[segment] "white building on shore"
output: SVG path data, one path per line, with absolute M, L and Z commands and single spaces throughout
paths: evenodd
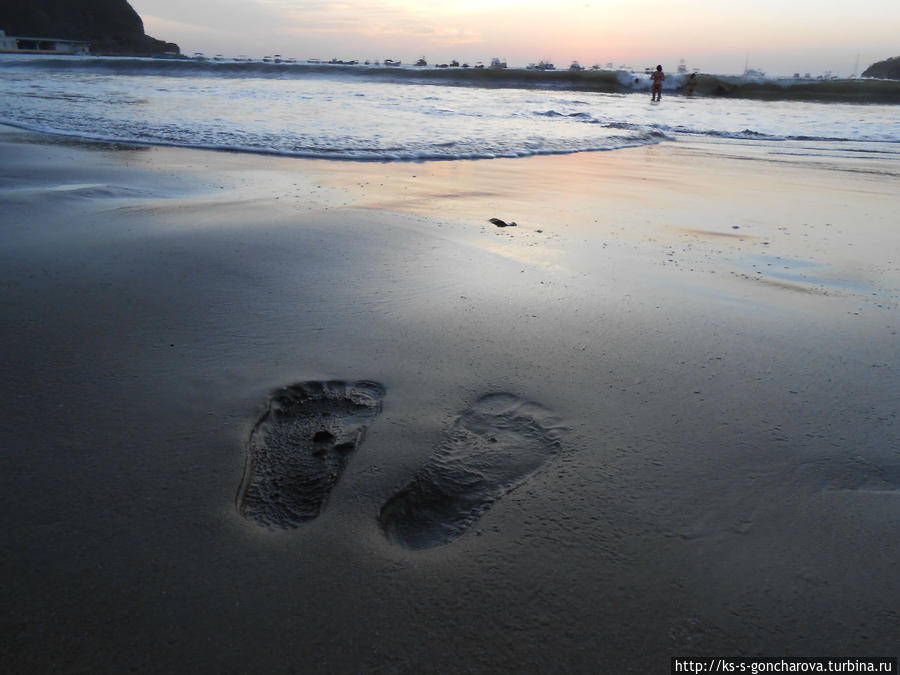
M 90 49 L 90 43 L 83 41 L 45 37 L 27 37 L 7 36 L 4 31 L 0 28 L 0 53 L 60 54 L 88 54 Z

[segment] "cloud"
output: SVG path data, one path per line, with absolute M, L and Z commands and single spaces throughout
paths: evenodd
M 405 60 L 425 54 L 429 60 L 456 58 L 476 60 L 499 54 L 517 65 L 547 57 L 563 61 L 576 58 L 584 63 L 672 61 L 682 57 L 705 68 L 716 68 L 716 62 L 740 68 L 749 53 L 754 62 L 785 60 L 787 70 L 816 68 L 797 64 L 801 49 L 811 54 L 818 49 L 845 52 L 893 53 L 900 7 L 895 0 L 858 0 L 856 5 L 829 6 L 809 0 L 786 3 L 781 0 L 740 0 L 713 4 L 689 0 L 675 4 L 662 0 L 555 0 L 550 6 L 543 0 L 163 0 L 129 0 L 144 20 L 148 34 L 178 43 L 184 51 L 263 54 L 276 52 L 311 57 L 375 57 L 390 54 Z
M 283 18 L 276 33 L 299 39 L 315 40 L 323 36 L 332 36 L 347 41 L 357 40 L 361 49 L 388 49 L 398 45 L 417 45 L 416 49 L 427 50 L 485 43 L 483 32 L 463 16 L 452 15 L 456 7 L 476 3 L 462 2 L 446 4 L 433 2 L 415 3 L 386 0 L 355 2 L 326 2 L 319 0 L 255 0 Z M 511 4 L 506 0 L 493 1 L 494 6 Z
M 152 15 L 145 14 L 141 17 L 144 22 L 145 30 L 148 34 L 170 35 L 181 34 L 205 36 L 226 36 L 231 32 L 205 25 L 192 24 Z

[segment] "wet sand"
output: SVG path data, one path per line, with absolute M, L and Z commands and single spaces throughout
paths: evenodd
M 900 502 L 898 298 L 900 271 L 896 168 L 876 155 L 836 158 L 792 144 L 678 143 L 604 153 L 508 160 L 388 164 L 313 161 L 175 149 L 82 144 L 3 128 L 0 134 L 0 253 L 3 521 L 3 651 L 9 672 L 668 672 L 670 657 L 685 655 L 896 655 Z M 497 229 L 491 217 L 518 223 Z

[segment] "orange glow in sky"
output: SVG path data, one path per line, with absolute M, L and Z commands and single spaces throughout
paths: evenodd
M 657 0 L 558 0 L 549 3 L 517 0 L 455 0 L 437 1 L 377 0 L 132 0 L 131 4 L 143 18 L 148 35 L 179 43 L 184 53 L 263 56 L 276 53 L 297 58 L 400 59 L 408 63 L 423 55 L 431 64 L 453 60 L 487 62 L 495 55 L 518 67 L 546 58 L 565 68 L 574 59 L 586 66 L 610 63 L 641 68 L 660 62 L 673 71 L 680 59 L 707 72 L 741 72 L 746 62 L 775 74 L 808 71 L 850 75 L 859 56 L 861 70 L 870 63 L 900 53 L 896 35 L 900 20 L 900 4 L 894 0 L 862 0 L 852 3 L 771 0 L 710 2 L 694 0 L 664 2 Z

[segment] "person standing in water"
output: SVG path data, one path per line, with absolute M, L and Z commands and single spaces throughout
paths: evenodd
M 665 79 L 665 75 L 661 65 L 657 65 L 656 70 L 651 74 L 652 86 L 652 92 L 651 101 L 661 101 L 662 84 Z
M 694 93 L 697 84 L 696 73 L 691 73 L 688 79 L 686 88 L 686 92 L 688 96 L 692 96 Z

